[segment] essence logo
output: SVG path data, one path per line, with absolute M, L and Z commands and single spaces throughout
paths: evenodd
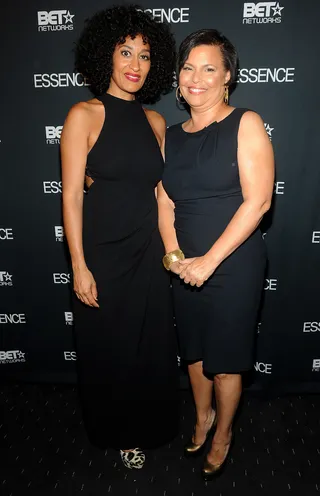
M 68 325 L 72 326 L 73 324 L 73 312 L 64 312 L 65 318 L 65 324 Z
M 264 290 L 276 291 L 277 289 L 277 279 L 266 279 L 265 282 Z
M 0 351 L 0 364 L 11 363 L 26 362 L 25 357 L 25 353 L 24 353 L 19 350 L 11 350 L 9 351 Z
M 13 240 L 13 229 L 11 228 L 0 228 L 0 240 Z
M 149 9 L 145 9 L 144 12 L 151 14 L 154 19 L 158 22 L 179 23 L 189 23 L 189 8 L 179 8 L 175 7 L 173 8 L 166 8 L 168 9 L 161 8 Z
M 53 278 L 54 284 L 66 284 L 70 283 L 70 274 L 64 273 L 53 273 Z
M 308 332 L 306 333 L 313 332 L 320 332 L 320 322 L 304 322 L 303 328 L 303 332 Z
M 64 240 L 64 231 L 62 226 L 54 226 L 55 236 L 56 241 L 59 242 L 63 242 Z
M 12 277 L 14 276 L 10 275 L 7 271 L 0 271 L 0 287 L 3 286 L 13 286 Z
M 275 185 L 274 193 L 277 195 L 284 195 L 285 182 L 283 181 L 278 181 L 280 182 L 276 182 Z
M 274 129 L 273 127 L 272 129 L 268 123 L 264 123 L 265 128 L 271 142 L 272 142 L 272 132 Z
M 38 23 L 38 32 L 49 31 L 70 31 L 74 29 L 73 23 L 73 19 L 74 15 L 71 14 L 69 10 L 55 10 L 51 11 L 37 11 Z
M 34 88 L 46 88 L 53 87 L 51 88 L 64 87 L 69 87 L 71 86 L 76 87 L 89 86 L 89 84 L 85 78 L 79 73 L 71 73 L 73 74 L 65 73 L 56 73 L 48 74 L 46 73 L 42 74 L 34 74 Z
M 295 68 L 243 68 L 238 71 L 238 83 L 267 83 L 271 82 L 276 83 L 290 83 L 294 82 Z
M 26 324 L 26 315 L 24 314 L 0 314 L 0 324 Z
M 281 11 L 285 8 L 280 6 L 279 2 L 260 2 L 258 3 L 248 2 L 244 3 L 243 16 L 243 24 L 259 24 L 274 23 L 279 24 L 282 20 L 281 15 Z
M 266 364 L 262 362 L 256 362 L 256 364 L 254 366 L 255 370 L 260 373 L 269 374 L 273 373 L 272 372 L 272 364 Z
M 312 243 L 316 244 L 320 244 L 320 231 L 314 231 L 312 234 Z
M 76 361 L 77 359 L 76 352 L 74 351 L 64 351 L 64 359 L 68 361 Z
M 63 126 L 45 126 L 46 144 L 51 145 L 61 144 L 60 143 L 60 139 Z
M 47 194 L 54 194 L 61 193 L 62 191 L 62 182 L 60 181 L 43 181 L 43 185 L 44 193 Z
M 320 372 L 320 359 L 313 359 L 313 366 L 312 371 L 316 372 Z

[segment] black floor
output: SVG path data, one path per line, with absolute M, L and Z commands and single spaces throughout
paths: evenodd
M 320 495 L 320 396 L 297 396 L 263 399 L 248 393 L 244 395 L 235 426 L 235 442 L 228 467 L 220 479 L 209 483 L 204 483 L 199 476 L 201 461 L 185 460 L 182 456 L 182 447 L 193 427 L 193 409 L 190 393 L 182 391 L 182 419 L 180 436 L 170 445 L 156 451 L 147 453 L 147 461 L 143 470 L 130 471 L 123 467 L 116 452 L 109 450 L 102 452 L 89 445 L 82 425 L 75 387 L 66 386 L 9 384 L 1 385 L 0 406 L 1 410 L 0 435 L 1 463 L 0 492 L 2 496 L 50 495 L 55 496 L 75 495 L 116 496 L 196 496 L 212 494 L 218 496 L 261 496 L 292 495 L 307 496 Z

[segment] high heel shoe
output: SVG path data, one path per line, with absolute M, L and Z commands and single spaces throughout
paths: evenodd
M 184 455 L 187 457 L 194 457 L 198 456 L 203 453 L 205 446 L 206 443 L 210 436 L 213 432 L 216 426 L 217 422 L 217 414 L 215 411 L 215 416 L 211 426 L 207 432 L 206 435 L 204 442 L 201 444 L 197 444 L 193 441 L 195 433 L 194 434 L 189 442 L 185 445 L 184 450 Z
M 123 463 L 127 468 L 132 469 L 140 469 L 143 467 L 145 460 L 145 455 L 141 449 L 137 448 L 134 448 L 136 449 L 130 451 L 126 451 L 120 450 L 120 453 L 121 459 Z
M 226 467 L 230 452 L 232 446 L 234 441 L 234 436 L 232 433 L 231 438 L 229 443 L 225 444 L 226 451 L 224 460 L 220 463 L 216 464 L 211 464 L 206 457 L 201 473 L 202 476 L 205 481 L 209 481 L 221 475 L 225 468 Z

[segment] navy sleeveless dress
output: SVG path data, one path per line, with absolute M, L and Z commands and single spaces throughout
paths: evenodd
M 110 447 L 124 449 L 156 447 L 169 441 L 176 434 L 178 425 L 177 392 L 177 351 L 173 320 L 169 277 L 162 265 L 164 249 L 158 228 L 158 216 L 155 188 L 163 173 L 163 162 L 157 141 L 139 101 L 127 101 L 106 94 L 99 97 L 105 108 L 105 121 L 97 142 L 88 155 L 86 173 L 95 181 L 84 196 L 83 215 L 83 243 L 85 260 L 97 283 L 99 309 L 89 307 L 74 299 L 76 349 L 78 361 L 80 395 L 86 429 L 92 443 L 103 448 Z
M 263 286 L 266 257 L 265 246 L 259 228 L 237 250 L 221 263 L 215 272 L 201 288 L 193 287 L 185 283 L 177 276 L 172 276 L 175 310 L 181 357 L 186 360 L 195 361 L 203 360 L 203 369 L 212 374 L 225 373 L 239 373 L 252 368 L 257 315 Z M 188 133 L 183 130 L 181 123 L 169 128 L 166 135 L 165 168 L 163 179 L 163 186 L 175 205 L 175 227 L 180 248 L 184 251 L 186 257 L 196 257 L 204 255 L 221 235 L 243 201 L 237 159 L 237 138 L 240 120 L 246 109 L 235 108 L 231 114 L 218 123 L 216 122 L 195 133 Z

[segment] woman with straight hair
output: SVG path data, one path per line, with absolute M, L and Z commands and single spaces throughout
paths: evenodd
M 266 252 L 259 226 L 261 220 L 270 207 L 274 180 L 274 163 L 272 147 L 260 115 L 245 108 L 234 108 L 228 104 L 229 87 L 237 78 L 237 54 L 235 48 L 227 38 L 214 29 L 203 29 L 189 35 L 181 44 L 178 57 L 178 77 L 177 100 L 190 108 L 190 119 L 167 129 L 165 148 L 165 170 L 158 196 L 160 230 L 166 251 L 163 261 L 166 268 L 172 272 L 176 322 L 180 344 L 180 355 L 187 363 L 196 409 L 196 422 L 193 436 L 185 447 L 185 456 L 196 456 L 202 453 L 211 433 L 213 438 L 202 469 L 202 477 L 207 481 L 221 473 L 225 465 L 233 437 L 233 421 L 240 399 L 242 387 L 241 373 L 252 368 L 257 316 L 263 285 L 266 260 Z M 216 409 L 212 407 L 213 391 L 215 395 Z

